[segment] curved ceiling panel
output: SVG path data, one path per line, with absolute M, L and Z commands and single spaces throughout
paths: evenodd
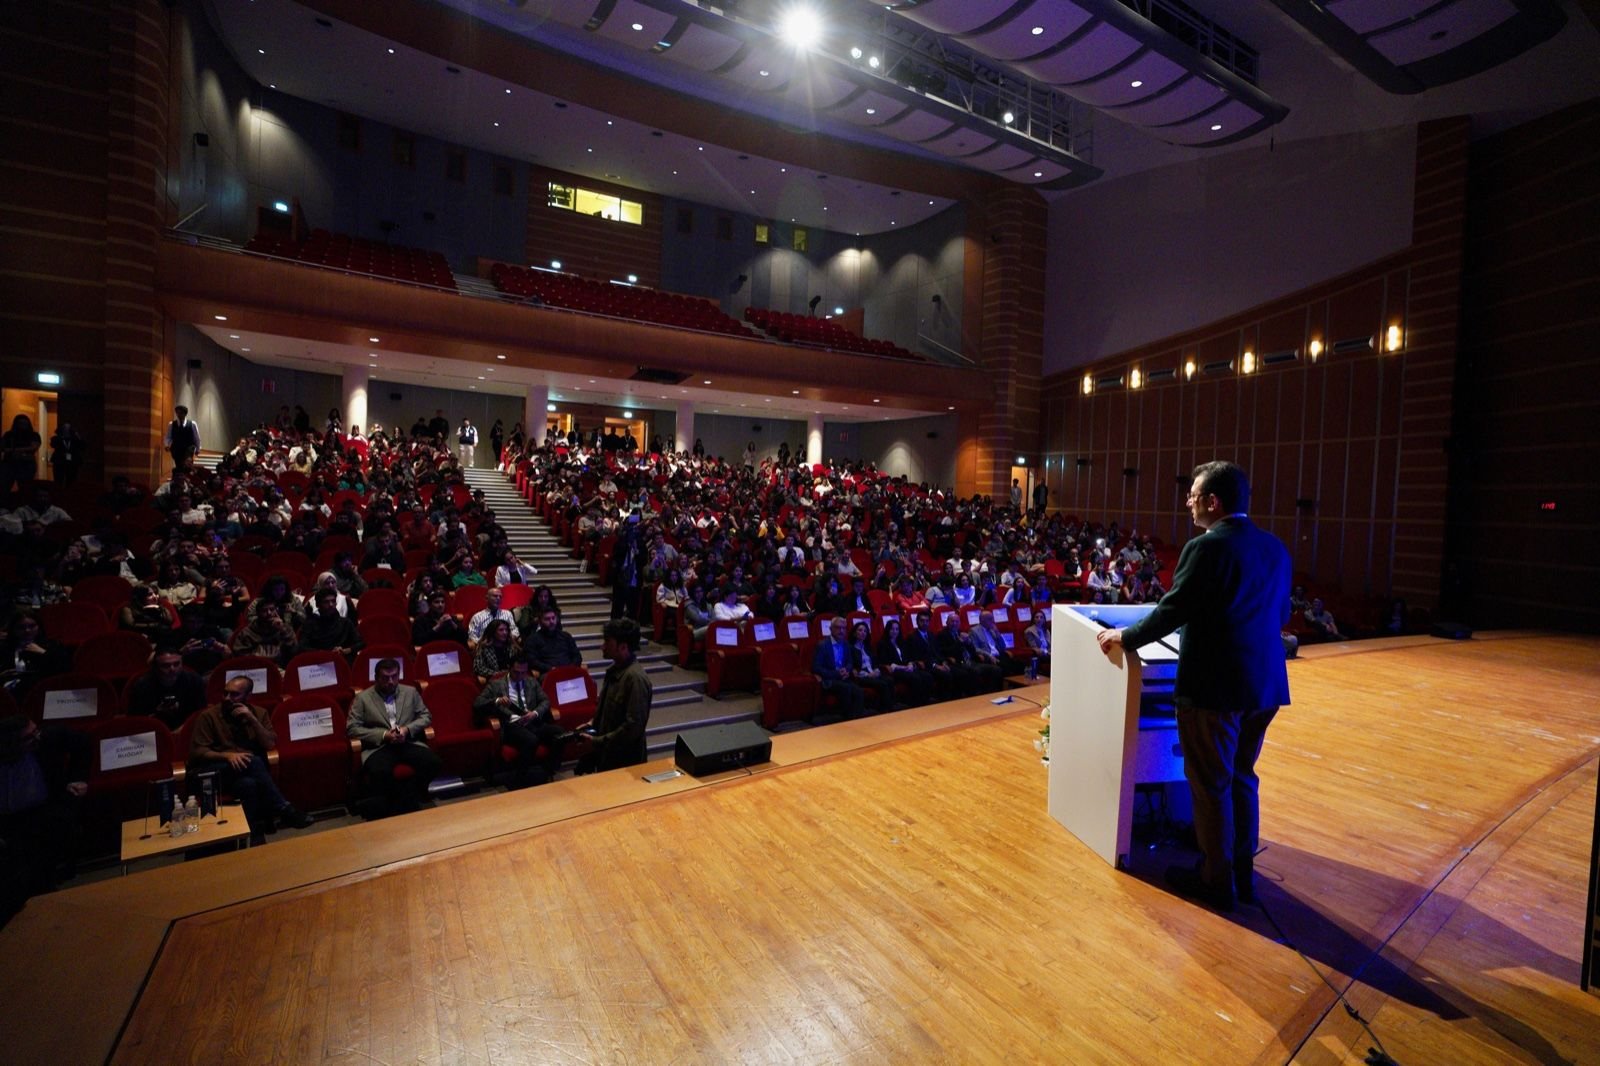
M 1257 127 L 1263 116 L 1241 101 L 1229 100 L 1219 108 L 1180 124 L 1162 129 L 1160 134 L 1171 143 L 1193 145 L 1208 143 L 1221 143 L 1247 135 Z
M 768 52 L 757 53 L 753 49 L 723 74 L 728 80 L 752 90 L 766 92 L 779 92 L 788 86 L 794 66 L 793 54 Z
M 1073 95 L 1096 107 L 1119 107 L 1150 98 L 1187 76 L 1187 72 L 1175 62 L 1154 52 L 1147 52 L 1120 69 L 1107 74 L 1097 81 L 1076 86 L 1072 90 Z
M 977 155 L 966 158 L 967 163 L 996 173 L 1010 170 L 1030 161 L 1036 161 L 1038 156 L 1017 146 L 1009 144 L 997 144 L 993 147 Z
M 1365 34 L 1412 19 L 1425 10 L 1436 5 L 1437 0 L 1330 0 L 1324 6 L 1328 12 L 1334 15 L 1357 33 Z
M 1140 41 L 1116 27 L 1102 22 L 1062 49 L 1046 56 L 1014 65 L 1024 73 L 1046 83 L 1063 87 L 1102 76 L 1142 48 Z
M 668 33 L 678 21 L 677 16 L 663 12 L 634 0 L 619 0 L 597 30 L 599 35 L 626 46 L 642 50 L 649 50 Z
M 988 32 L 962 38 L 963 43 L 994 59 L 1010 62 L 1038 55 L 1057 46 L 1085 25 L 1093 17 L 1087 12 L 1069 3 L 1036 3 L 1029 11 L 1021 13 Z
M 1424 13 L 1414 21 L 1368 36 L 1368 43 L 1394 65 L 1407 66 L 1462 46 L 1516 15 L 1516 8 L 1506 0 L 1466 0 L 1456 4 Z
M 857 87 L 845 79 L 822 71 L 812 70 L 809 77 L 798 77 L 791 80 L 783 95 L 790 101 L 817 111 L 833 109 L 857 91 Z
M 1198 76 L 1191 76 L 1160 96 L 1112 111 L 1119 118 L 1144 127 L 1162 127 L 1181 122 L 1216 106 L 1228 98 L 1226 90 Z
M 541 21 L 551 21 L 577 28 L 583 28 L 597 10 L 606 5 L 602 0 L 544 0 L 531 5 L 531 13 Z
M 1069 172 L 1064 166 L 1049 160 L 1036 160 L 1032 163 L 1007 172 L 1004 176 L 1019 183 L 1031 185 L 1044 185 L 1066 176 Z
M 862 126 L 880 126 L 897 118 L 911 106 L 906 102 L 868 89 L 831 110 L 830 114 Z
M 1558 0 L 1329 0 L 1323 6 L 1308 0 L 1274 0 L 1275 5 L 1379 86 L 1393 93 L 1417 93 L 1491 69 L 1559 33 L 1568 18 Z
M 951 120 L 930 112 L 912 109 L 908 109 L 899 118 L 883 125 L 882 131 L 904 141 L 913 143 L 928 140 L 949 131 L 955 125 Z
M 885 5 L 901 17 L 952 36 L 984 56 L 1094 107 L 1102 108 L 1166 141 L 1193 146 L 1229 142 L 1281 121 L 1288 111 L 1252 84 L 1138 13 L 1140 5 L 1110 0 L 1024 0 L 1009 4 L 984 0 L 903 0 Z M 1193 137 L 1188 122 L 1231 100 L 1243 104 L 1241 112 L 1256 116 L 1249 128 L 1211 138 Z M 1506 3 L 1510 0 L 1460 0 L 1467 3 Z M 1275 0 L 1282 5 L 1310 0 Z M 1181 136 L 1168 135 L 1182 127 Z M 1209 124 L 1197 128 L 1209 133 Z
M 701 71 L 712 71 L 724 65 L 731 60 L 743 45 L 739 39 L 697 23 L 691 23 L 675 43 L 662 54 L 675 61 Z
M 932 30 L 953 35 L 969 33 L 986 25 L 1016 6 L 1016 0 L 924 0 L 914 7 L 900 12 L 904 16 Z
M 944 155 L 954 158 L 959 158 L 973 155 L 988 148 L 996 143 L 996 138 L 972 129 L 958 127 L 946 135 L 929 141 L 922 142 L 923 146 Z

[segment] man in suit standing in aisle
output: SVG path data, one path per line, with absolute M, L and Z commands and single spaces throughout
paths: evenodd
M 1288 550 L 1275 536 L 1255 526 L 1248 518 L 1249 485 L 1244 471 L 1234 463 L 1215 461 L 1196 467 L 1187 501 L 1194 523 L 1204 532 L 1184 545 L 1170 589 L 1152 612 L 1125 630 L 1104 630 L 1097 636 L 1102 650 L 1111 658 L 1119 647 L 1131 651 L 1183 627 L 1175 688 L 1180 742 L 1194 809 L 1194 827 L 1203 858 L 1199 868 L 1171 867 L 1165 876 L 1176 890 L 1226 912 L 1238 900 L 1254 903 L 1253 860 L 1259 841 L 1259 781 L 1255 769 L 1267 728 L 1280 706 L 1290 702 L 1281 630 L 1289 615 L 1291 562 Z
M 174 410 L 175 417 L 166 430 L 164 443 L 172 457 L 175 470 L 187 470 L 201 446 L 200 437 L 196 424 L 188 418 L 189 411 L 186 406 L 178 405 Z
M 476 427 L 472 425 L 470 418 L 463 418 L 458 430 L 458 439 L 460 464 L 465 470 L 474 466 L 475 449 L 478 439 L 478 432 Z
M 351 703 L 347 718 L 347 736 L 361 742 L 362 775 L 368 790 L 383 799 L 385 813 L 415 811 L 427 796 L 428 786 L 443 768 L 442 760 L 426 745 L 425 732 L 431 724 L 431 713 L 416 688 L 398 684 L 401 670 L 398 660 L 387 658 L 377 662 L 374 684 L 357 695 Z M 397 780 L 394 771 L 400 765 L 410 766 L 412 774 L 408 780 Z

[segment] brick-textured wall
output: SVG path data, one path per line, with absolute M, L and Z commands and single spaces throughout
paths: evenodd
M 157 0 L 87 3 L 41 0 L 34 3 L 0 5 L 0 45 L 8 59 L 0 68 L 0 266 L 0 358 L 5 386 L 32 386 L 35 371 L 48 368 L 62 373 L 60 416 L 71 419 L 91 442 L 86 476 L 124 474 L 149 483 L 171 377 L 165 333 L 154 295 L 154 249 L 163 217 L 168 88 L 167 43 L 171 11 Z
M 977 344 L 967 346 L 988 375 L 993 390 L 974 420 L 961 422 L 964 430 L 957 470 L 957 492 L 1004 495 L 1009 487 L 1011 465 L 1018 454 L 1034 462 L 1040 449 L 1040 387 L 1043 345 L 1045 239 L 1047 227 L 1047 205 L 1033 190 L 1013 185 L 988 194 L 969 209 L 969 253 L 981 254 L 981 293 L 967 303 L 981 301 Z
M 132 0 L 111 5 L 108 76 L 105 333 L 105 447 L 107 476 L 123 473 L 138 481 L 159 479 L 165 468 L 159 446 L 172 390 L 173 339 L 155 299 L 155 250 L 167 211 L 164 188 L 169 126 L 169 8 L 158 0 Z
M 1442 565 L 1446 461 L 1456 348 L 1467 132 L 1463 119 L 1426 123 L 1419 130 L 1415 243 L 1404 252 L 1289 296 L 1045 381 L 1045 474 L 1053 505 L 1087 518 L 1118 521 L 1180 544 L 1193 533 L 1182 504 L 1190 468 L 1211 458 L 1233 459 L 1245 467 L 1253 483 L 1252 515 L 1291 546 L 1296 569 L 1326 590 L 1357 596 L 1404 595 L 1412 605 L 1436 606 Z M 1111 386 L 1082 393 L 1083 378 L 1129 377 L 1135 367 L 1147 381 L 1141 389 Z M 1374 337 L 1374 347 L 1334 354 L 1336 341 Z M 1404 346 L 1395 354 L 1382 350 L 1388 327 L 1400 327 Z M 1267 366 L 1259 360 L 1288 350 L 1299 353 L 1294 361 Z M 1246 351 L 1258 361 L 1253 374 L 1241 373 Z M 1148 382 L 1150 373 L 1175 370 L 1173 379 Z M 1203 367 L 1230 361 L 1233 366 L 1208 375 Z M 1326 349 L 1314 362 L 1309 355 L 1313 340 Z M 1137 295 L 1129 293 L 1129 313 L 1137 313 Z M 1192 380 L 1184 376 L 1190 360 L 1197 366 Z
M 527 264 L 545 266 L 558 259 L 566 271 L 597 280 L 621 280 L 632 274 L 637 276 L 641 285 L 660 286 L 662 246 L 662 205 L 658 195 L 536 166 L 530 168 L 526 246 Z M 581 187 L 642 203 L 643 224 L 637 225 L 598 218 L 547 206 L 547 190 L 550 182 Z
M 1447 610 L 1477 626 L 1529 626 L 1600 630 L 1600 567 L 1593 549 L 1600 537 L 1600 472 L 1594 463 L 1600 434 L 1600 346 L 1595 339 L 1600 323 L 1600 101 L 1591 100 L 1473 144 L 1466 179 L 1468 218 L 1462 287 L 1462 332 L 1452 447 L 1451 538 L 1446 575 Z

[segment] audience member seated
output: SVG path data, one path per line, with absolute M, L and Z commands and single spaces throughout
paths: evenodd
M 273 660 L 280 668 L 286 666 L 297 650 L 298 639 L 291 623 L 281 616 L 277 604 L 257 602 L 258 606 L 251 621 L 235 633 L 230 643 L 231 650 L 236 654 L 261 656 Z
M 127 715 L 156 717 L 175 733 L 195 714 L 206 706 L 207 687 L 205 677 L 185 667 L 184 661 L 177 648 L 159 648 L 152 657 L 150 670 L 132 680 L 128 689 L 125 708 Z
M 172 629 L 172 620 L 164 605 L 156 599 L 151 588 L 144 585 L 136 585 L 131 588 L 129 600 L 118 612 L 118 628 L 143 633 L 153 640 L 163 632 Z
M 474 702 L 474 710 L 481 718 L 492 718 L 501 722 L 501 742 L 519 753 L 510 773 L 509 787 L 516 789 L 553 780 L 564 756 L 566 730 L 559 724 L 560 712 L 552 707 L 548 697 L 531 670 L 531 665 L 526 655 L 517 655 L 512 661 L 506 676 L 490 680 Z
M 87 791 L 87 780 L 93 757 L 93 741 L 83 734 L 61 727 L 42 728 L 20 713 L 0 717 L 0 926 L 33 895 L 55 888 L 60 880 L 74 876 L 80 833 L 79 803 Z
M 736 585 L 731 581 L 722 591 L 719 599 L 712 611 L 712 621 L 726 621 L 743 622 L 752 617 L 753 611 L 748 605 L 740 601 L 740 594 Z
M 70 657 L 66 648 L 46 637 L 36 616 L 27 612 L 14 615 L 7 627 L 5 640 L 0 645 L 0 688 L 5 688 L 19 701 L 37 681 L 70 668 Z
M 881 712 L 900 709 L 895 699 L 894 681 L 879 669 L 873 656 L 870 641 L 871 625 L 864 620 L 851 625 L 849 636 L 849 654 L 851 678 L 863 691 L 877 693 L 876 707 Z
M 428 786 L 443 768 L 442 760 L 425 743 L 426 730 L 432 725 L 432 716 L 417 689 L 399 684 L 401 667 L 398 661 L 387 657 L 377 663 L 374 684 L 356 695 L 347 713 L 347 735 L 361 744 L 362 776 L 366 790 L 377 802 L 372 814 L 407 813 L 428 802 Z M 409 767 L 411 773 L 402 779 L 394 773 L 399 766 Z
M 1051 613 L 1047 610 L 1037 610 L 1029 626 L 1024 633 L 1024 639 L 1027 647 L 1034 653 L 1038 674 L 1049 677 L 1051 660 Z
M 494 621 L 503 620 L 515 626 L 515 620 L 513 612 L 501 608 L 502 593 L 499 587 L 489 587 L 485 594 L 485 607 L 472 616 L 467 628 L 468 641 L 469 647 L 475 647 L 482 638 L 487 627 Z
M 974 645 L 972 637 L 952 621 L 944 627 L 934 639 L 935 653 L 950 667 L 965 695 L 998 691 L 1003 685 L 1003 674 L 997 664 L 983 661 Z
M 893 681 L 907 685 L 910 706 L 923 706 L 933 701 L 936 682 L 932 672 L 922 667 L 908 652 L 901 633 L 901 622 L 897 617 L 885 618 L 883 632 L 875 653 L 875 659 L 880 669 Z
M 437 640 L 454 640 L 464 645 L 468 643 L 468 629 L 457 617 L 449 612 L 447 596 L 443 591 L 435 590 L 427 597 L 418 601 L 415 607 L 412 625 L 412 645 L 419 646 Z
M 499 618 L 491 622 L 484 632 L 484 638 L 476 645 L 473 663 L 473 670 L 479 685 L 484 685 L 493 677 L 509 670 L 515 660 L 525 656 L 514 634 L 514 629 L 509 619 Z
M 334 651 L 350 660 L 365 644 L 351 619 L 339 613 L 337 606 L 338 591 L 330 586 L 319 589 L 315 594 L 315 613 L 306 619 L 299 632 L 296 651 Z
M 1346 639 L 1338 627 L 1333 615 L 1327 610 L 1322 599 L 1315 597 L 1303 615 L 1305 622 L 1320 640 L 1339 641 Z
M 556 666 L 582 666 L 582 657 L 575 639 L 561 626 L 559 613 L 551 607 L 539 615 L 538 626 L 526 637 L 525 650 L 532 666 L 541 675 Z
M 253 845 L 263 843 L 265 835 L 275 832 L 279 822 L 296 829 L 307 828 L 313 821 L 291 805 L 276 787 L 266 760 L 267 753 L 277 746 L 268 710 L 249 702 L 254 686 L 249 676 L 239 675 L 228 680 L 223 689 L 223 700 L 200 711 L 192 727 L 188 764 L 189 776 L 216 772 L 220 792 L 235 796 L 243 807 Z
M 812 672 L 817 676 L 823 697 L 834 697 L 844 718 L 859 718 L 864 711 L 865 695 L 862 687 L 856 683 L 852 666 L 852 658 L 845 618 L 836 616 L 830 620 L 828 635 L 818 641 L 813 655 Z
M 532 565 L 522 562 L 514 552 L 507 552 L 494 573 L 494 585 L 501 586 L 511 584 L 532 584 L 532 579 L 539 573 Z
M 970 631 L 971 644 L 981 664 L 996 667 L 1002 676 L 1013 676 L 1023 672 L 1025 665 L 1012 656 L 990 610 L 983 610 L 980 614 L 979 624 Z

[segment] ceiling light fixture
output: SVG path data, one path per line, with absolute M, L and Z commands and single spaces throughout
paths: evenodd
M 1031 35 L 1038 36 L 1044 33 L 1044 26 L 1033 26 L 1030 31 Z
M 1143 80 L 1136 79 L 1130 82 L 1130 87 L 1135 88 L 1140 88 L 1143 84 Z
M 1007 125 L 1013 124 L 1015 120 L 1015 113 L 1009 110 L 1003 113 L 1002 118 L 1003 123 Z
M 369 343 L 380 343 L 380 338 L 373 336 L 369 336 Z
M 219 314 L 214 315 L 214 319 L 218 321 L 227 321 L 227 316 Z
M 796 6 L 791 8 L 782 15 L 779 22 L 779 34 L 797 49 L 808 49 L 817 44 L 822 35 L 822 25 L 820 17 L 816 11 L 806 6 Z
M 875 55 L 868 58 L 868 64 L 871 69 L 875 70 L 879 68 L 881 64 L 879 57 Z
M 631 29 L 636 32 L 641 32 L 644 28 L 642 23 L 635 22 L 631 24 Z
M 551 269 L 558 270 L 562 269 L 562 264 L 560 260 L 551 260 Z
M 1218 124 L 1214 124 L 1210 127 L 1211 131 L 1216 132 L 1222 130 L 1222 126 L 1219 122 Z

